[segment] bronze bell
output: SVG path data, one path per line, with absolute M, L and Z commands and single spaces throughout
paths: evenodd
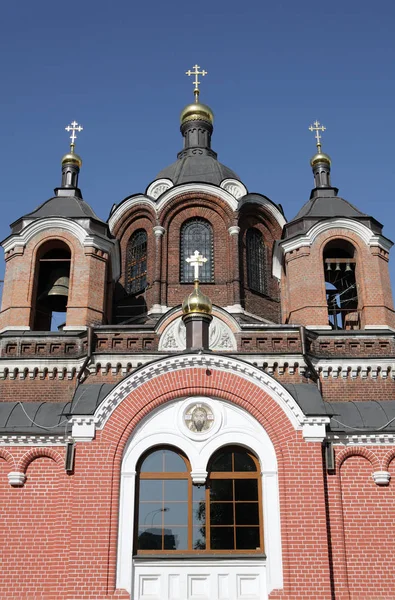
M 55 312 L 64 312 L 66 309 L 69 290 L 69 269 L 68 268 L 59 268 L 54 270 L 50 275 L 50 281 L 45 292 L 41 295 L 40 300 L 51 310 Z

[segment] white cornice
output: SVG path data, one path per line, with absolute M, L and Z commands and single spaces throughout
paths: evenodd
M 168 357 L 154 363 L 149 364 L 140 369 L 119 383 L 102 402 L 95 412 L 95 421 L 99 429 L 103 428 L 108 419 L 119 404 L 133 391 L 148 381 L 169 372 L 196 368 L 201 369 L 209 368 L 234 374 L 253 383 L 269 395 L 283 410 L 295 429 L 300 429 L 307 422 L 302 410 L 291 394 L 276 380 L 266 373 L 251 365 L 229 357 L 214 356 L 203 354 L 187 354 L 180 356 Z
M 357 434 L 351 433 L 350 434 L 333 432 L 327 432 L 327 440 L 338 446 L 342 445 L 345 446 L 361 446 L 384 445 L 395 445 L 395 433 L 391 432 L 387 433 L 381 432 L 376 433 L 362 432 Z
M 213 185 L 200 183 L 189 183 L 170 188 L 161 195 L 160 199 L 156 203 L 145 195 L 142 194 L 131 197 L 122 202 L 114 211 L 110 217 L 108 223 L 111 231 L 113 231 L 115 226 L 124 214 L 136 205 L 149 207 L 157 217 L 166 205 L 174 198 L 185 193 L 193 192 L 197 194 L 204 193 L 214 195 L 223 200 L 228 204 L 233 211 L 237 210 L 238 204 L 237 200 L 227 191 L 219 187 Z
M 362 223 L 352 219 L 341 218 L 322 221 L 313 226 L 307 233 L 295 237 L 288 240 L 283 240 L 280 244 L 283 249 L 284 253 L 290 252 L 302 247 L 307 247 L 311 246 L 319 235 L 328 231 L 335 229 L 344 229 L 352 232 L 359 236 L 366 245 L 371 246 L 377 246 L 388 252 L 394 243 L 383 236 L 375 234 L 372 230 Z
M 33 221 L 24 229 L 18 234 L 12 235 L 5 240 L 2 245 L 5 253 L 15 248 L 23 248 L 37 235 L 43 232 L 51 232 L 52 235 L 54 229 L 60 229 L 66 231 L 75 237 L 83 247 L 93 247 L 109 254 L 111 258 L 114 280 L 119 279 L 119 250 L 117 241 L 98 234 L 89 234 L 79 222 L 61 217 L 50 217 Z

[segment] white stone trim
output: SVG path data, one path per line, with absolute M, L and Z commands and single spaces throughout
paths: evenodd
M 95 433 L 96 429 L 94 418 L 90 416 L 84 417 L 81 416 L 77 417 L 72 417 L 70 421 L 72 424 L 72 438 L 77 442 L 88 442 L 92 441 L 95 437 Z
M 268 374 L 253 366 L 231 357 L 214 356 L 202 353 L 203 354 L 187 354 L 169 357 L 143 367 L 119 383 L 102 402 L 95 412 L 95 420 L 98 429 L 102 429 L 115 409 L 128 395 L 146 382 L 164 373 L 193 368 L 204 369 L 214 369 L 235 374 L 249 381 L 271 396 L 283 411 L 295 429 L 301 429 L 306 420 L 299 405 L 290 393 L 277 381 Z
M 10 325 L 6 325 L 5 327 L 0 330 L 0 334 L 7 331 L 30 331 L 30 326 L 19 326 L 13 325 L 15 326 Z
M 322 221 L 313 226 L 308 232 L 303 235 L 299 235 L 294 238 L 280 242 L 280 244 L 283 249 L 284 253 L 290 252 L 302 247 L 310 247 L 315 241 L 320 234 L 336 229 L 345 229 L 354 233 L 359 236 L 366 245 L 371 246 L 377 246 L 388 252 L 394 243 L 383 236 L 375 234 L 367 226 L 360 222 L 352 219 L 339 218 Z
M 9 472 L 8 475 L 9 484 L 12 486 L 16 486 L 20 487 L 24 485 L 26 478 L 26 477 L 25 473 L 21 472 Z
M 201 193 L 205 193 L 213 195 L 225 201 L 234 212 L 238 207 L 238 202 L 229 192 L 219 187 L 210 184 L 196 183 L 189 183 L 170 188 L 162 194 L 158 202 L 155 202 L 145 195 L 141 194 L 125 199 L 114 211 L 109 218 L 108 223 L 111 231 L 113 231 L 115 226 L 122 216 L 135 205 L 144 205 L 150 208 L 157 217 L 165 205 L 175 197 L 189 192 L 193 192 L 197 194 Z
M 238 226 L 230 226 L 228 229 L 230 236 L 238 235 L 240 231 L 240 227 Z
M 395 446 L 395 433 L 392 432 L 388 433 L 381 432 L 373 433 L 365 433 L 361 432 L 356 434 L 349 434 L 333 432 L 327 432 L 327 440 L 338 446 L 340 445 L 348 447 L 363 446 Z
M 330 417 L 308 417 L 305 421 L 303 428 L 303 437 L 306 442 L 317 442 L 321 443 L 326 437 L 326 427 L 330 422 Z
M 165 444 L 174 446 L 186 454 L 191 464 L 193 477 L 203 477 L 207 469 L 208 462 L 213 453 L 223 446 L 236 444 L 245 446 L 255 453 L 261 466 L 263 514 L 264 522 L 265 550 L 267 557 L 265 564 L 267 576 L 267 593 L 274 589 L 283 588 L 280 515 L 277 459 L 273 445 L 266 431 L 247 411 L 234 405 L 212 398 L 204 399 L 224 415 L 223 422 L 218 432 L 204 440 L 198 441 L 189 439 L 183 430 L 177 426 L 177 415 L 185 402 L 185 398 L 168 403 L 146 416 L 133 433 L 125 448 L 121 470 L 121 479 L 117 571 L 117 588 L 124 588 L 131 592 L 132 572 L 132 560 L 136 466 L 143 453 L 156 446 Z
M 246 199 L 244 197 L 239 199 L 239 208 L 243 207 L 244 201 L 253 204 L 259 204 L 263 206 L 276 220 L 282 229 L 286 224 L 287 222 L 284 216 L 281 212 L 275 205 L 275 204 L 265 197 L 258 194 L 259 199 L 255 199 L 250 197 Z
M 372 476 L 374 481 L 377 485 L 384 486 L 388 485 L 391 478 L 391 474 L 387 471 L 375 471 Z
M 392 377 L 395 378 L 395 360 L 386 360 L 379 357 L 366 359 L 360 358 L 352 358 L 341 359 L 334 357 L 331 359 L 326 359 L 312 360 L 317 371 L 319 371 L 324 379 L 332 378 L 333 379 L 349 378 L 354 379 L 360 376 L 363 380 L 369 376 L 374 379 L 380 378 L 385 379 Z
M 58 435 L 28 435 L 12 433 L 4 435 L 0 435 L 0 447 L 13 446 L 37 446 L 41 447 L 52 446 L 64 446 L 72 440 L 70 436 Z
M 155 199 L 159 198 L 162 194 L 172 187 L 174 187 L 173 183 L 170 179 L 166 178 L 162 178 L 154 181 L 150 184 L 146 191 L 147 196 L 149 196 Z
M 48 218 L 36 220 L 28 224 L 24 230 L 17 234 L 9 236 L 2 244 L 5 253 L 15 248 L 23 248 L 37 235 L 43 232 L 49 232 L 52 234 L 54 229 L 61 229 L 66 231 L 75 237 L 83 247 L 94 247 L 109 254 L 111 259 L 114 280 L 118 280 L 120 273 L 119 247 L 118 242 L 97 234 L 89 235 L 82 225 L 74 220 L 58 217 L 48 217 Z
M 220 183 L 220 187 L 228 192 L 238 200 L 243 196 L 249 193 L 247 189 L 243 183 L 238 180 L 231 178 L 229 178 L 224 180 Z
M 165 228 L 159 225 L 157 225 L 153 227 L 153 231 L 156 238 L 158 238 L 162 237 L 165 233 Z

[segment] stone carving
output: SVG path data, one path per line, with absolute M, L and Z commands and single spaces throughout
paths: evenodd
M 164 178 L 165 179 L 159 179 L 155 181 L 148 187 L 147 191 L 147 195 L 155 199 L 159 198 L 162 194 L 173 186 L 172 180 Z
M 184 421 L 189 430 L 195 433 L 200 433 L 209 430 L 213 426 L 214 422 L 214 415 L 211 409 L 207 404 L 201 403 L 196 403 L 188 406 L 184 414 Z
M 209 329 L 209 346 L 211 350 L 215 350 L 232 351 L 237 349 L 236 340 L 230 328 L 222 321 L 218 317 L 214 316 Z M 186 346 L 186 331 L 185 326 L 181 318 L 179 317 L 167 326 L 161 337 L 159 344 L 159 350 L 185 350 Z
M 221 187 L 231 194 L 234 198 L 238 199 L 247 194 L 247 190 L 244 185 L 240 182 L 236 180 L 232 179 L 228 179 L 221 182 Z

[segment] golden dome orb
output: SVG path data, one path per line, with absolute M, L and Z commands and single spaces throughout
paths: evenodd
M 180 116 L 180 120 L 181 124 L 191 120 L 204 120 L 209 122 L 212 124 L 214 120 L 214 116 L 213 112 L 209 106 L 196 102 L 186 106 L 182 111 Z
M 62 165 L 66 163 L 71 163 L 77 165 L 80 169 L 82 165 L 82 161 L 81 157 L 73 152 L 69 152 L 63 156 L 62 161 L 61 160 Z
M 184 315 L 194 313 L 212 314 L 212 303 L 209 297 L 202 293 L 200 290 L 198 282 L 195 282 L 195 287 L 194 291 L 187 296 L 184 300 L 182 306 L 182 311 Z
M 331 165 L 331 161 L 330 156 L 326 154 L 321 152 L 319 152 L 313 156 L 310 161 L 311 166 L 314 167 L 317 163 L 322 162 L 324 162 L 330 165 Z

